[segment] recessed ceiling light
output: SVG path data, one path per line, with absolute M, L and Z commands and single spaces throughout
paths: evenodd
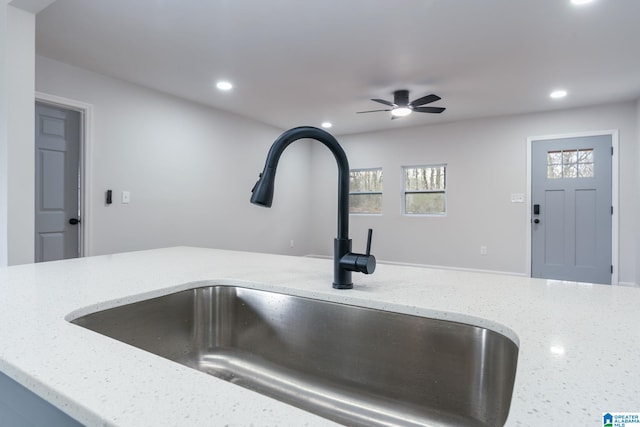
M 330 128 L 332 127 L 332 123 L 330 122 L 324 122 L 320 125 L 324 128 Z
M 578 6 L 583 5 L 590 3 L 591 3 L 595 0 L 571 0 L 571 4 L 576 5 Z
M 392 109 L 391 114 L 396 117 L 403 117 L 408 115 L 412 112 L 411 108 L 405 107 L 400 107 Z
M 563 97 L 567 96 L 567 91 L 565 90 L 556 90 L 550 93 L 550 97 L 554 99 L 565 98 Z
M 220 81 L 216 83 L 216 87 L 221 90 L 226 91 L 230 90 L 234 87 L 233 86 L 230 82 L 226 81 Z

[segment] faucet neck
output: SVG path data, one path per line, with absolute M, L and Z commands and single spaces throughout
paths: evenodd
M 274 173 L 280 158 L 284 150 L 293 142 L 300 139 L 314 139 L 322 143 L 331 150 L 336 160 L 338 168 L 338 209 L 337 240 L 349 240 L 349 175 L 350 171 L 347 157 L 344 151 L 335 138 L 330 134 L 320 129 L 313 127 L 296 127 L 285 132 L 273 143 L 268 154 L 265 166 L 265 170 L 272 169 Z

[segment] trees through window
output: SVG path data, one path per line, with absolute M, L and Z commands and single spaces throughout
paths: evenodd
M 446 163 L 437 165 L 407 166 L 402 168 L 403 180 L 403 213 L 411 215 L 444 215 L 446 211 Z M 349 213 L 354 214 L 382 214 L 383 176 L 382 168 L 350 169 L 349 194 Z
M 425 166 L 413 166 L 403 167 L 404 187 L 404 214 L 410 214 L 437 215 L 444 215 L 446 212 L 446 165 L 429 165 Z
M 356 169 L 350 171 L 349 194 L 349 209 L 350 213 L 361 214 L 382 214 L 382 195 L 383 181 L 382 168 L 374 168 L 372 169 Z

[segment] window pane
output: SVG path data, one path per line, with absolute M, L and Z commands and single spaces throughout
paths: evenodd
M 350 170 L 350 192 L 382 192 L 382 169 L 367 169 L 363 170 Z
M 445 214 L 445 193 L 436 192 L 434 193 L 411 193 L 405 194 L 405 212 L 408 214 Z
M 562 165 L 548 165 L 548 169 L 547 178 L 552 179 L 557 179 L 562 178 Z
M 583 178 L 590 178 L 594 177 L 594 173 L 593 160 L 594 162 L 593 153 L 593 149 L 588 149 L 584 150 L 578 150 L 578 177 Z
M 405 190 L 412 191 L 439 190 L 445 190 L 445 172 L 446 166 L 442 164 L 441 166 L 425 167 L 409 167 L 405 168 Z
M 578 177 L 585 178 L 590 178 L 594 176 L 593 169 L 593 164 L 579 164 L 578 167 Z
M 548 160 L 548 165 L 558 165 L 562 164 L 562 152 L 558 151 L 554 151 L 556 152 L 548 152 L 548 157 L 547 162 Z
M 349 213 L 369 213 L 380 214 L 382 205 L 382 194 L 349 194 Z
M 563 168 L 563 177 L 566 178 L 576 178 L 577 176 L 577 165 L 575 164 L 565 164 Z
M 356 169 L 350 171 L 350 178 L 349 185 L 350 189 L 349 202 L 349 209 L 350 213 L 370 213 L 381 214 L 383 180 L 381 167 L 375 169 Z M 368 193 L 376 193 L 374 194 L 366 194 Z
M 588 149 L 586 150 L 579 150 L 579 157 L 578 162 L 581 163 L 593 163 L 593 149 Z
M 563 151 L 563 163 L 566 164 L 577 163 L 577 150 L 565 150 L 567 151 Z

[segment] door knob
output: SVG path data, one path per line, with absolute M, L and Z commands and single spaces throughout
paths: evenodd
M 72 225 L 76 225 L 81 222 L 79 219 L 75 218 L 70 218 L 68 222 Z
M 540 222 L 540 220 L 536 218 L 537 219 L 535 219 L 532 221 L 536 224 L 539 224 Z

